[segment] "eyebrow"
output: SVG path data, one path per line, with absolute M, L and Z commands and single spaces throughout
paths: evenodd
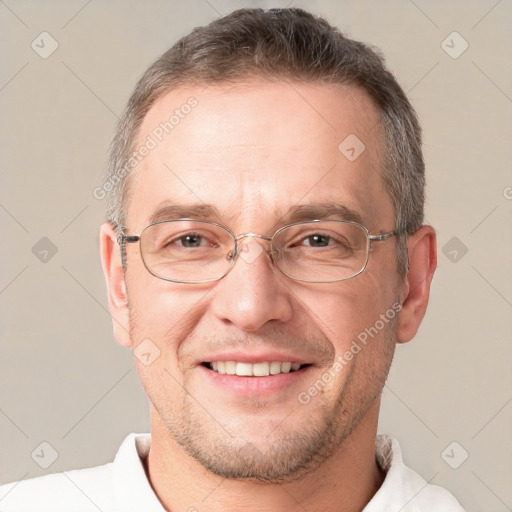
M 344 205 L 330 202 L 328 203 L 321 203 L 297 205 L 289 209 L 287 213 L 282 217 L 280 217 L 282 221 L 289 223 L 297 222 L 318 219 L 329 219 L 346 220 L 363 224 L 363 218 L 361 214 L 354 210 Z
M 319 219 L 329 219 L 346 220 L 363 224 L 363 218 L 360 213 L 341 204 L 330 202 L 325 203 L 305 204 L 295 205 L 282 215 L 275 212 L 275 216 L 284 224 Z M 159 207 L 148 219 L 148 224 L 169 220 L 184 218 L 191 218 L 201 220 L 216 221 L 220 223 L 220 219 L 226 218 L 226 214 L 222 215 L 217 208 L 210 204 L 198 203 L 196 204 L 165 204 Z
M 191 218 L 203 220 L 221 219 L 221 215 L 217 208 L 209 204 L 192 204 L 188 205 L 170 204 L 165 204 L 160 207 L 149 217 L 148 222 L 150 224 L 162 221 L 183 218 Z

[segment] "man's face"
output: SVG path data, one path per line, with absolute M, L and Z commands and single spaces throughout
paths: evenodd
M 399 280 L 396 270 L 396 240 L 373 244 L 368 265 L 362 274 L 349 280 L 327 284 L 296 282 L 281 274 L 268 258 L 268 241 L 247 237 L 243 243 L 259 243 L 264 250 L 256 259 L 239 257 L 233 269 L 220 281 L 204 284 L 180 284 L 157 279 L 145 269 L 137 245 L 127 244 L 127 288 L 130 316 L 130 333 L 134 348 L 149 338 L 161 354 L 150 366 L 137 362 L 140 377 L 152 404 L 152 429 L 161 429 L 208 469 L 222 476 L 270 481 L 292 479 L 325 460 L 357 426 L 369 420 L 376 421 L 380 393 L 391 362 L 395 343 L 396 321 L 377 322 L 391 309 L 399 294 Z M 393 210 L 381 176 L 383 137 L 379 116 L 369 97 L 359 89 L 317 85 L 260 82 L 175 90 L 161 99 L 146 116 L 137 140 L 141 143 L 193 96 L 198 102 L 138 165 L 132 181 L 126 223 L 128 234 L 138 234 L 148 225 L 154 212 L 166 205 L 182 206 L 213 205 L 220 214 L 208 219 L 229 227 L 235 234 L 254 233 L 269 235 L 287 222 L 287 211 L 299 205 L 339 204 L 358 214 L 372 235 L 394 230 Z M 223 375 L 211 369 L 209 363 L 221 361 L 301 363 L 298 371 L 262 377 Z M 356 340 L 361 349 L 349 360 L 344 355 Z M 357 336 L 373 327 L 365 346 Z M 196 216 L 191 211 L 173 218 Z M 349 147 L 339 145 L 348 137 Z

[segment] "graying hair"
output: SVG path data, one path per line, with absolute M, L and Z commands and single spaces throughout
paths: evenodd
M 415 112 L 406 95 L 392 74 L 386 67 L 383 55 L 376 48 L 348 38 L 324 19 L 297 8 L 283 9 L 240 9 L 205 26 L 196 28 L 176 43 L 150 66 L 138 82 L 119 123 L 111 146 L 109 163 L 106 174 L 107 216 L 119 235 L 124 228 L 130 181 L 127 163 L 133 154 L 142 122 L 155 102 L 170 91 L 184 85 L 208 84 L 242 80 L 254 77 L 261 77 L 271 80 L 296 80 L 311 83 L 340 84 L 359 87 L 372 98 L 380 113 L 384 136 L 385 152 L 381 175 L 394 207 L 395 219 L 395 230 L 399 233 L 397 253 L 397 271 L 402 278 L 407 274 L 408 264 L 406 237 L 416 231 L 423 223 L 424 197 L 424 164 L 421 146 L 421 129 Z

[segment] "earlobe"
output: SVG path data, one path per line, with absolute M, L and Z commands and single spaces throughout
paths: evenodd
M 128 299 L 124 272 L 122 267 L 120 249 L 117 242 L 116 233 L 111 223 L 107 222 L 100 227 L 100 255 L 106 284 L 109 308 L 112 319 L 114 337 L 120 345 L 128 347 L 132 345 L 130 337 Z
M 402 309 L 400 313 L 397 337 L 397 342 L 404 343 L 410 341 L 416 334 L 427 309 L 431 283 L 437 264 L 437 258 L 436 235 L 434 229 L 430 226 L 423 226 L 409 238 L 407 243 L 409 263 L 409 270 L 404 282 L 401 295 L 402 303 Z

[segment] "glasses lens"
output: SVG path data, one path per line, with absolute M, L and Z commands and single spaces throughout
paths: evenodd
M 291 225 L 280 230 L 274 238 L 273 249 L 277 251 L 274 259 L 281 270 L 290 277 L 299 280 L 311 282 L 332 282 L 347 279 L 355 276 L 365 268 L 367 262 L 369 242 L 366 230 L 359 224 L 341 221 L 315 221 Z
M 167 280 L 193 283 L 197 282 L 214 281 L 225 275 L 232 265 L 232 258 L 229 257 L 235 246 L 234 238 L 229 231 L 222 227 L 208 222 L 179 220 L 158 223 L 148 226 L 141 235 L 141 252 L 144 263 L 149 271 L 157 277 Z

